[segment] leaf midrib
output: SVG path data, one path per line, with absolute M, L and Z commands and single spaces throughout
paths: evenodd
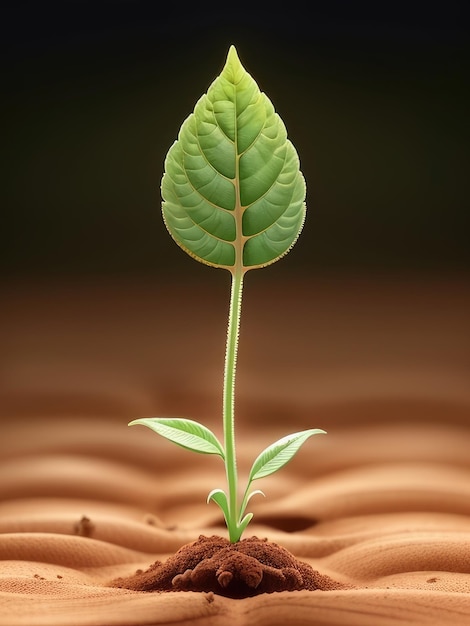
M 234 82 L 234 124 L 235 170 L 235 177 L 234 181 L 235 189 L 235 227 L 236 231 L 235 246 L 235 264 L 233 268 L 229 268 L 234 276 L 243 276 L 248 269 L 243 263 L 243 251 L 245 243 L 248 238 L 243 235 L 242 223 L 243 221 L 243 213 L 246 208 L 242 206 L 240 198 L 240 167 L 239 167 L 241 155 L 238 149 L 238 117 L 236 91 L 237 91 L 237 84 Z

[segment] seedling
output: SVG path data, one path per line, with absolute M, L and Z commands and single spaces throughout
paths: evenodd
M 226 346 L 223 395 L 223 446 L 211 430 L 196 421 L 180 418 L 143 418 L 132 421 L 129 425 L 144 425 L 181 447 L 200 453 L 218 455 L 225 463 L 227 490 L 216 488 L 209 493 L 207 500 L 215 502 L 223 512 L 231 542 L 238 542 L 253 516 L 246 512 L 247 504 L 255 494 L 264 494 L 259 490 L 251 491 L 252 483 L 277 471 L 290 460 L 309 437 L 326 431 L 310 429 L 288 435 L 266 448 L 254 461 L 243 496 L 239 498 L 234 419 L 235 379 L 244 275 L 250 270 L 264 267 L 277 261 L 289 251 L 296 241 L 304 224 L 306 189 L 296 150 L 288 139 L 284 125 L 272 104 L 240 62 L 235 47 L 231 45 L 223 70 L 196 104 L 194 111 L 184 122 L 176 140 L 167 154 L 161 188 L 163 217 L 170 234 L 181 248 L 198 261 L 213 267 L 227 269 L 231 274 L 231 293 Z

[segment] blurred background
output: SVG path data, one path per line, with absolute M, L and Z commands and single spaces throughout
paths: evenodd
M 369 271 L 405 269 L 458 270 L 469 268 L 470 248 L 468 244 L 470 47 L 463 1 L 431 4 L 423 2 L 315 2 L 304 5 L 240 4 L 236 11 L 228 4 L 185 5 L 136 0 L 43 2 L 18 1 L 8 5 L 3 20 L 6 69 L 2 74 L 3 212 L 2 271 L 10 277 L 44 274 L 160 274 L 185 266 L 185 273 L 193 267 L 174 246 L 162 227 L 159 211 L 159 187 L 164 158 L 185 117 L 222 68 L 229 45 L 234 42 L 244 65 L 275 104 L 299 153 L 308 185 L 309 215 L 302 244 L 282 266 L 284 270 L 363 269 Z
M 437 367 L 421 389 L 439 386 L 463 393 L 468 375 L 469 249 L 469 161 L 470 49 L 464 2 L 331 2 L 180 5 L 136 0 L 40 2 L 17 1 L 3 9 L 2 134 L 1 238 L 2 320 L 2 417 L 54 411 L 62 415 L 110 413 L 128 416 L 181 406 L 184 389 L 205 389 L 198 376 L 208 376 L 209 414 L 218 412 L 229 277 L 193 262 L 172 241 L 161 222 L 159 189 L 165 155 L 194 104 L 221 70 L 230 44 L 235 44 L 243 64 L 274 103 L 299 153 L 308 189 L 308 216 L 300 242 L 280 264 L 249 276 L 254 296 L 246 295 L 240 388 L 248 393 L 252 373 L 262 387 L 268 364 L 285 363 L 293 381 L 300 363 L 344 382 L 345 371 L 388 369 L 398 391 L 414 386 L 396 372 L 405 365 L 416 371 Z M 362 383 L 348 383 L 357 395 L 367 395 L 379 384 L 366 376 Z M 307 375 L 301 389 L 320 393 L 326 385 Z M 279 344 L 279 327 L 286 330 L 285 344 Z

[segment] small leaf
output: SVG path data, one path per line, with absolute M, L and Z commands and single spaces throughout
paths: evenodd
M 239 536 L 241 536 L 252 519 L 253 517 L 253 513 L 248 513 L 241 521 L 239 525 L 238 526 Z
M 250 472 L 249 481 L 260 479 L 277 471 L 293 458 L 296 453 L 306 440 L 310 437 L 317 434 L 325 434 L 325 431 L 318 429 L 310 429 L 286 436 L 271 445 L 260 454 L 254 462 Z
M 272 104 L 240 62 L 235 47 L 231 45 L 223 70 L 196 104 L 193 112 L 184 122 L 176 140 L 167 154 L 161 188 L 163 200 L 162 208 L 165 224 L 177 244 L 191 256 L 200 262 L 234 272 L 263 267 L 276 261 L 288 252 L 296 241 L 304 223 L 306 187 L 295 148 L 287 138 L 285 126 Z
M 133 421 L 128 425 L 143 425 L 176 444 L 186 449 L 196 452 L 206 454 L 216 454 L 225 459 L 223 448 L 214 434 L 206 427 L 195 421 L 181 418 L 142 418 Z
M 264 497 L 266 497 L 263 491 L 259 490 L 254 490 L 256 491 L 251 492 L 247 498 L 246 503 L 248 504 L 252 497 L 256 495 L 261 495 Z
M 222 489 L 216 488 L 209 493 L 207 499 L 208 504 L 211 500 L 215 502 L 224 512 L 228 514 L 228 502 L 226 494 Z
M 223 513 L 226 521 L 227 525 L 229 524 L 230 518 L 228 502 L 226 493 L 221 489 L 214 489 L 208 494 L 207 501 L 208 504 L 212 500 L 219 506 Z

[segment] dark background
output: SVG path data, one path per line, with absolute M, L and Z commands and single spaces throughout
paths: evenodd
M 275 104 L 299 153 L 308 188 L 308 217 L 301 241 L 279 266 L 288 271 L 359 271 L 368 273 L 405 271 L 458 272 L 470 269 L 468 217 L 469 159 L 469 51 L 464 3 L 352 2 L 261 4 L 220 3 L 180 4 L 125 0 L 109 2 L 71 0 L 60 2 L 15 2 L 3 10 L 3 61 L 1 117 L 3 124 L 1 263 L 3 276 L 14 281 L 26 278 L 163 276 L 176 272 L 210 272 L 184 255 L 166 233 L 160 215 L 160 184 L 164 157 L 186 116 L 222 68 L 229 45 L 235 44 L 242 62 Z

